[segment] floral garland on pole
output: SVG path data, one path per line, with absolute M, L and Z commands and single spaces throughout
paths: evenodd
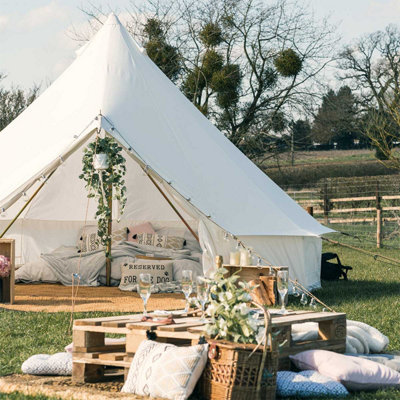
M 108 224 L 112 217 L 112 210 L 108 205 L 108 200 L 111 198 L 119 202 L 119 215 L 122 215 L 126 204 L 126 189 L 124 177 L 126 173 L 125 159 L 121 154 L 122 148 L 112 137 L 106 136 L 102 138 L 98 136 L 95 141 L 89 144 L 84 151 L 82 162 L 83 163 L 82 174 L 78 177 L 86 182 L 85 186 L 88 191 L 88 198 L 97 198 L 98 204 L 97 211 L 95 216 L 98 222 L 98 235 L 100 243 L 107 248 L 107 244 L 111 244 L 111 237 L 108 233 Z M 107 253 L 105 257 L 110 257 Z

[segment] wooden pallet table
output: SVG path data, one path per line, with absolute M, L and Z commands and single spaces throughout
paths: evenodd
M 168 325 L 162 324 L 158 321 L 142 322 L 141 315 L 130 315 L 126 316 L 84 319 L 75 321 L 73 331 L 73 381 L 78 382 L 94 382 L 107 378 L 107 367 L 119 368 L 125 372 L 125 376 L 130 366 L 133 356 L 141 342 L 146 338 L 148 330 L 156 335 L 157 341 L 170 343 L 183 346 L 197 343 L 204 330 L 204 326 L 199 317 L 185 316 L 174 318 L 174 323 Z M 290 365 L 289 356 L 310 349 L 322 349 L 340 352 L 345 352 L 346 332 L 346 314 L 340 313 L 298 311 L 283 316 L 272 313 L 272 329 L 277 335 L 278 343 L 284 343 L 281 348 L 280 355 L 279 369 L 289 369 Z M 319 327 L 319 334 L 316 340 L 298 342 L 291 340 L 292 325 L 314 321 Z M 118 334 L 126 337 L 126 343 L 105 344 L 105 334 Z

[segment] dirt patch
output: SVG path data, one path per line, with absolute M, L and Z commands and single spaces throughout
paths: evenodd
M 19 392 L 28 395 L 37 395 L 41 394 L 46 396 L 70 400 L 98 400 L 121 399 L 144 399 L 144 397 L 130 394 L 120 393 L 123 383 L 122 378 L 115 379 L 111 381 L 106 382 L 79 384 L 73 383 L 71 377 L 65 377 L 37 376 L 18 374 L 0 377 L 0 392 L 5 393 Z

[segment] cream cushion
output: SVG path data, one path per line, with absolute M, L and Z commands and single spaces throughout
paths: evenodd
M 388 387 L 400 387 L 400 374 L 394 370 L 376 362 L 365 359 L 354 357 L 323 350 L 309 350 L 290 357 L 291 361 L 301 370 L 315 370 L 321 374 L 341 382 L 347 389 L 355 391 L 360 390 L 375 390 Z
M 184 347 L 178 347 L 174 345 L 145 340 L 140 345 L 134 357 L 125 383 L 122 389 L 122 392 L 135 394 L 145 396 L 158 397 L 176 400 L 186 400 L 191 394 L 206 365 L 208 344 L 206 344 Z
M 125 262 L 121 263 L 121 279 L 119 287 L 122 290 L 135 290 L 138 283 L 139 275 L 142 273 L 148 273 L 151 275 L 152 279 L 151 283 L 154 285 L 173 282 L 173 261 L 169 260 L 154 260 L 136 259 L 136 262 Z

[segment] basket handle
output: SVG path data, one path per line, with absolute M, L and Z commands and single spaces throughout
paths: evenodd
M 272 353 L 273 349 L 272 336 L 272 331 L 271 316 L 268 310 L 256 302 L 252 302 L 256 307 L 264 311 L 265 332 L 264 339 L 263 352 L 257 381 L 256 394 L 256 398 L 257 400 L 261 399 L 261 386 L 266 359 L 267 353 L 267 344 L 269 341 L 269 349 Z M 259 345 L 253 350 L 252 354 L 258 349 Z

